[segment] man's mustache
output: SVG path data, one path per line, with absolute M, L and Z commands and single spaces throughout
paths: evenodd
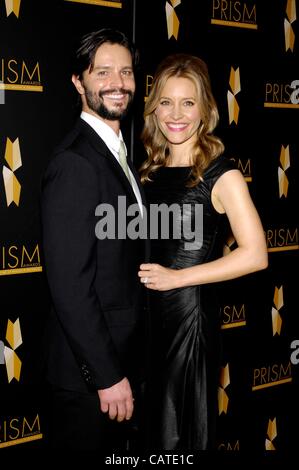
M 99 91 L 99 95 L 102 99 L 106 94 L 110 94 L 117 93 L 126 94 L 132 97 L 133 95 L 132 91 L 127 89 L 121 88 L 117 88 L 119 89 L 111 89 L 103 91 Z

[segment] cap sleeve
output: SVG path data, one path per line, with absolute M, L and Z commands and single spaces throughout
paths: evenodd
M 203 176 L 204 182 L 209 186 L 210 192 L 216 182 L 222 175 L 228 171 L 235 170 L 237 169 L 235 162 L 224 155 L 221 156 L 212 161 L 208 168 L 205 171 Z

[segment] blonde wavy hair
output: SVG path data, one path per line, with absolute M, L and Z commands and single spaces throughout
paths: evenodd
M 202 118 L 202 122 L 197 131 L 197 141 L 190 156 L 193 163 L 191 173 L 187 185 L 192 187 L 198 184 L 202 179 L 203 172 L 207 168 L 211 161 L 221 155 L 224 150 L 224 146 L 221 140 L 212 133 L 219 122 L 219 115 L 216 103 L 212 93 L 210 79 L 207 66 L 203 60 L 198 57 L 189 54 L 181 53 L 177 53 L 168 56 L 161 62 L 157 69 L 152 82 L 151 90 L 145 105 L 143 117 L 144 117 L 144 124 L 141 136 L 148 157 L 143 163 L 140 168 L 141 180 L 144 183 L 152 180 L 150 177 L 159 168 L 167 165 L 167 158 L 169 154 L 168 142 L 160 130 L 157 121 L 155 113 L 163 89 L 168 79 L 172 77 L 180 77 L 190 79 L 195 86 L 199 101 L 200 113 Z

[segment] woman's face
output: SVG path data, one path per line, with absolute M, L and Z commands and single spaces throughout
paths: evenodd
M 201 119 L 199 101 L 194 83 L 189 78 L 175 77 L 170 77 L 167 81 L 161 93 L 158 105 L 155 112 L 159 128 L 167 140 L 172 144 L 176 144 L 191 143 L 197 139 L 196 132 L 201 123 Z

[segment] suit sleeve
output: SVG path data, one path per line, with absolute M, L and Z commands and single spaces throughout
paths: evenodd
M 88 384 L 97 388 L 106 388 L 121 380 L 125 376 L 122 372 L 119 359 L 111 338 L 94 286 L 97 266 L 97 240 L 95 234 L 95 209 L 100 200 L 100 191 L 98 178 L 91 164 L 79 155 L 69 152 L 65 152 L 55 158 L 48 167 L 42 183 L 41 208 L 43 239 L 43 245 L 47 276 L 54 307 L 67 339 L 77 361 L 83 377 Z

